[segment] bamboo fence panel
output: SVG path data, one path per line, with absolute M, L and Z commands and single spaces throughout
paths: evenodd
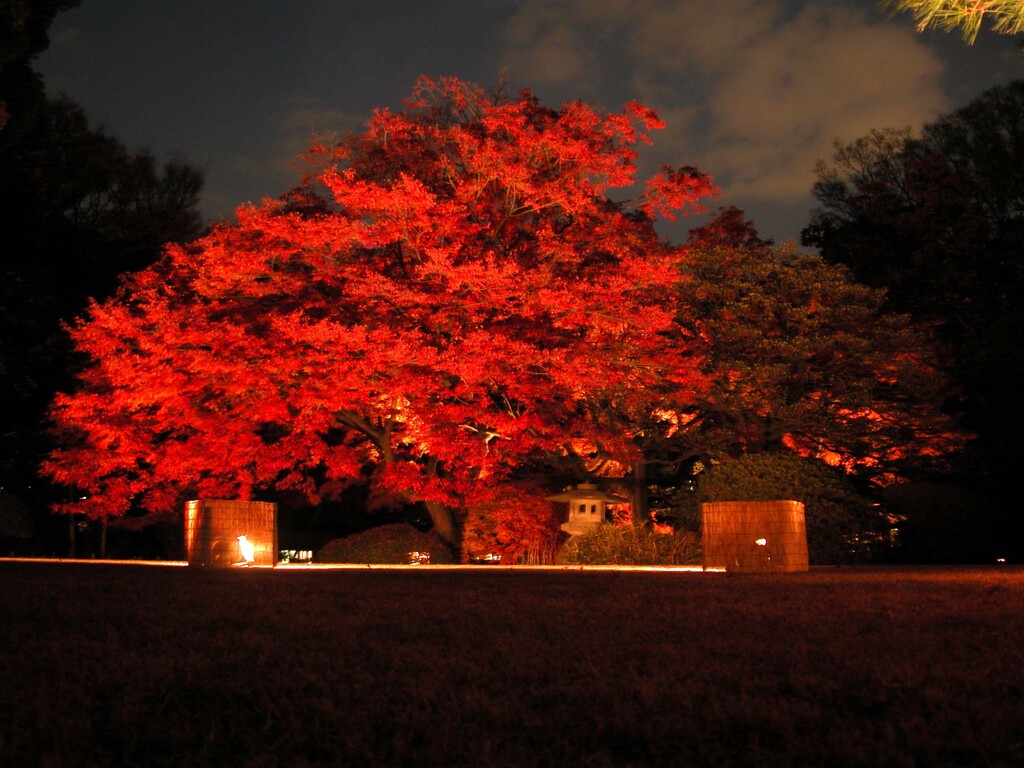
M 781 500 L 777 501 L 747 501 L 711 502 L 702 504 L 702 516 L 704 568 L 724 568 L 728 571 L 741 572 L 800 572 L 809 570 L 804 504 L 798 501 Z
M 222 567 L 244 564 L 244 560 L 237 537 L 244 535 L 253 546 L 253 565 L 276 566 L 278 551 L 277 524 L 277 504 L 268 502 L 204 499 L 185 502 L 185 538 L 187 556 L 189 565 Z

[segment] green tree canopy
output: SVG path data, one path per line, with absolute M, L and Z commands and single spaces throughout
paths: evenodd
M 683 272 L 693 289 L 687 316 L 708 345 L 705 366 L 711 384 L 684 422 L 678 440 L 691 441 L 694 452 L 704 456 L 731 457 L 783 448 L 814 457 L 866 477 L 897 477 L 941 461 L 962 442 L 940 407 L 947 392 L 947 380 L 937 371 L 933 338 L 904 315 L 885 311 L 885 291 L 859 284 L 844 266 L 829 264 L 817 255 L 766 245 L 747 247 L 711 244 L 693 246 Z

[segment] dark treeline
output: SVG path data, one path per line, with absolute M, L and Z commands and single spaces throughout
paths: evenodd
M 146 151 L 131 151 L 101 128 L 94 127 L 80 107 L 64 97 L 48 98 L 42 78 L 33 67 L 34 59 L 48 47 L 47 31 L 57 13 L 77 6 L 77 1 L 11 0 L 0 5 L 0 208 L 4 213 L 6 244 L 0 266 L 0 488 L 0 536 L 7 551 L 28 547 L 25 535 L 35 536 L 34 552 L 66 554 L 71 545 L 64 536 L 54 541 L 54 520 L 45 514 L 54 493 L 37 475 L 39 462 L 51 446 L 46 431 L 46 411 L 55 391 L 70 387 L 76 365 L 63 325 L 82 313 L 90 297 L 100 299 L 115 290 L 119 274 L 152 264 L 167 241 L 186 241 L 200 234 L 202 226 L 198 205 L 204 174 L 181 159 L 162 162 Z
M 880 129 L 847 145 L 837 145 L 831 164 L 820 163 L 814 194 L 820 204 L 802 235 L 803 244 L 816 247 L 827 261 L 849 265 L 858 281 L 887 290 L 889 307 L 937 330 L 947 371 L 956 384 L 946 406 L 974 436 L 952 475 L 942 479 L 974 492 L 970 521 L 961 516 L 962 534 L 974 536 L 988 518 L 988 539 L 1002 552 L 1018 561 L 1024 554 L 1024 528 L 1014 499 L 1019 492 L 1018 472 L 1024 461 L 1024 417 L 1019 383 L 1024 379 L 1024 301 L 1024 107 L 1024 81 L 1016 81 L 983 93 L 968 105 L 925 126 L 919 135 L 908 130 Z M 925 493 L 917 503 L 938 506 L 949 500 L 949 491 Z

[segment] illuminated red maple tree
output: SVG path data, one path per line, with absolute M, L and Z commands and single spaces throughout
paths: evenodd
M 612 396 L 641 403 L 689 398 L 701 382 L 694 343 L 677 322 L 680 251 L 658 238 L 655 220 L 699 208 L 699 199 L 714 193 L 710 180 L 693 168 L 663 168 L 628 202 L 612 202 L 612 188 L 635 187 L 635 145 L 661 124 L 654 112 L 636 103 L 613 115 L 576 101 L 556 110 L 543 106 L 528 92 L 502 100 L 460 81 L 422 79 L 402 112 L 378 111 L 363 134 L 310 151 L 311 170 L 302 185 L 280 199 L 238 209 L 237 224 L 222 224 L 188 247 L 170 247 L 161 263 L 127 278 L 116 298 L 91 307 L 72 332 L 77 349 L 91 358 L 76 392 L 58 397 L 51 412 L 64 444 L 45 465 L 51 478 L 79 490 L 71 510 L 95 516 L 122 515 L 134 505 L 153 511 L 176 510 L 183 495 L 248 498 L 266 488 L 297 489 L 312 499 L 350 482 L 369 480 L 379 500 L 425 501 L 438 533 L 454 545 L 458 539 L 457 510 L 485 498 L 522 461 L 563 449 L 568 439 L 586 439 L 628 462 L 638 449 L 622 421 L 597 419 L 589 404 Z

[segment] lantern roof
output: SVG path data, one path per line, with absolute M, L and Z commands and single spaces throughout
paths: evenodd
M 550 501 L 556 501 L 571 502 L 585 499 L 600 501 L 611 504 L 619 504 L 628 502 L 627 498 L 604 492 L 594 483 L 580 483 L 574 488 L 570 487 L 560 493 L 545 498 Z

